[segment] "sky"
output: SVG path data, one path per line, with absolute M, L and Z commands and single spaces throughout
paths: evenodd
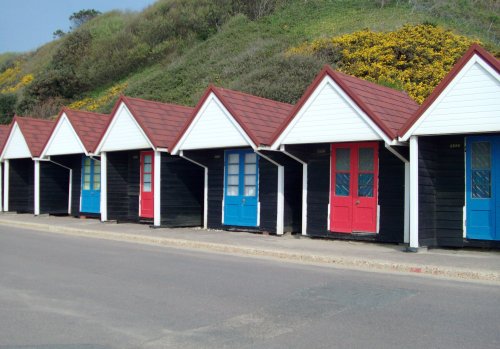
M 83 9 L 94 9 L 102 12 L 106 12 L 114 9 L 125 10 L 140 11 L 156 0 L 0 0 L 0 53 L 9 52 L 23 52 L 33 50 L 47 42 L 51 41 L 53 37 L 52 33 L 57 29 L 68 30 L 71 24 L 69 18 L 73 13 Z

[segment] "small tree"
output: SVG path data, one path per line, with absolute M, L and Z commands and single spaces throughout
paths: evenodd
M 71 28 L 73 30 L 79 27 L 90 20 L 101 14 L 101 12 L 94 9 L 85 9 L 77 12 L 74 12 L 69 18 L 73 25 Z
M 57 30 L 53 32 L 53 38 L 56 39 L 64 37 L 66 34 L 63 30 L 59 29 L 57 29 Z

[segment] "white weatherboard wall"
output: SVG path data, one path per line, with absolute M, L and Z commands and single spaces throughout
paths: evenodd
M 145 134 L 124 103 L 122 103 L 118 109 L 107 131 L 99 150 L 102 151 L 114 151 L 138 149 L 151 148 L 151 144 Z
M 379 140 L 382 138 L 373 128 L 366 119 L 367 118 L 353 103 L 350 99 L 331 78 L 325 77 L 292 121 L 285 130 L 284 134 L 281 138 L 280 144 L 294 144 L 311 143 L 332 142 L 355 141 Z
M 475 56 L 467 63 L 461 71 L 427 110 L 409 133 L 413 135 L 427 135 L 472 133 L 500 131 L 500 75 L 479 57 Z
M 54 155 L 77 154 L 86 152 L 79 138 L 66 116 L 67 115 L 63 115 L 59 121 L 48 143 L 43 155 L 49 156 Z
M 180 148 L 186 150 L 193 149 L 216 148 L 225 147 L 246 146 L 251 145 L 244 132 L 231 115 L 214 94 L 211 94 L 207 99 L 181 141 Z
M 4 149 L 3 158 L 6 159 L 27 158 L 31 158 L 31 153 L 29 149 L 25 139 L 17 123 L 13 126 L 12 132 L 6 145 Z

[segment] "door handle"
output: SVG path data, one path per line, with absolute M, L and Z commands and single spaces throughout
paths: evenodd
M 242 202 L 243 205 L 246 201 L 246 199 L 242 199 L 241 203 Z
M 360 203 L 360 200 L 356 200 L 355 203 L 357 205 L 361 204 Z

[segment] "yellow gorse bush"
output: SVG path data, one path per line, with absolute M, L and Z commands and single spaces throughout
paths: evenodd
M 420 103 L 426 98 L 473 42 L 478 42 L 452 32 L 443 28 L 430 25 L 405 25 L 399 30 L 388 32 L 376 32 L 365 30 L 330 38 L 321 38 L 291 48 L 287 51 L 287 55 L 314 55 L 325 58 L 339 70 L 345 73 L 388 86 L 405 90 L 413 99 Z
M 108 103 L 114 98 L 124 91 L 127 87 L 127 83 L 126 82 L 117 84 L 106 90 L 101 96 L 96 98 L 88 97 L 78 101 L 71 103 L 68 107 L 72 109 L 77 109 L 91 111 L 95 111 Z
M 0 93 L 12 93 L 17 91 L 21 88 L 26 86 L 32 82 L 34 78 L 33 74 L 28 74 L 21 76 L 22 67 L 20 61 L 16 61 L 12 67 L 8 68 L 1 73 L 0 74 Z

